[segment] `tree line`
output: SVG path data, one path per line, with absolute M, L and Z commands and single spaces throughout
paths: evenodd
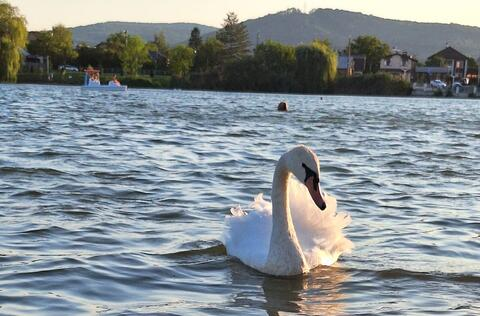
M 5 2 L 0 0 L 0 82 L 15 82 L 21 65 L 21 60 L 20 49 L 26 46 L 28 32 L 26 26 L 26 21 L 24 17 L 20 15 L 17 8 L 11 6 Z
M 36 32 L 33 39 L 27 43 L 27 34 L 24 18 L 20 16 L 17 10 L 0 0 L 0 17 L 8 16 L 8 19 L 0 18 L 0 81 L 14 81 L 20 65 L 19 49 L 25 47 L 31 55 L 49 56 L 53 67 L 69 64 L 85 67 L 90 66 L 103 69 L 120 70 L 124 76 L 135 77 L 142 71 L 153 76 L 160 73 L 172 76 L 171 86 L 184 88 L 228 90 L 314 93 L 342 91 L 362 86 L 359 81 L 337 80 L 337 53 L 327 40 L 317 40 L 296 46 L 286 45 L 270 40 L 261 43 L 251 50 L 246 27 L 233 12 L 228 13 L 220 30 L 213 36 L 202 37 L 198 28 L 194 28 L 187 43 L 170 48 L 163 33 L 156 34 L 151 42 L 145 42 L 141 37 L 122 32 L 112 34 L 103 42 L 93 47 L 83 43 L 73 46 L 72 31 L 61 25 L 54 26 L 51 30 Z M 378 71 L 381 58 L 389 54 L 390 48 L 387 44 L 372 36 L 358 36 L 347 49 L 353 54 L 362 54 L 366 56 L 366 73 L 374 73 Z M 373 79 L 376 83 L 391 79 L 382 75 Z M 6 30 L 12 34 L 4 35 L 1 30 Z

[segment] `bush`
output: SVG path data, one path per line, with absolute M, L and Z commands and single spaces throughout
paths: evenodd
M 18 76 L 17 82 L 20 83 L 49 84 L 54 84 L 77 85 L 83 85 L 84 81 L 84 72 L 51 72 L 51 79 L 49 79 L 46 73 L 19 73 Z
M 126 76 L 124 77 L 120 77 L 119 80 L 122 84 L 122 85 L 126 85 L 132 88 L 170 88 L 170 81 L 171 81 L 169 76 L 163 76 L 155 78 L 147 77 L 132 77 Z
M 393 78 L 391 75 L 383 73 L 378 73 L 376 74 L 369 74 L 357 77 L 345 77 L 337 78 L 333 88 L 334 93 L 338 94 L 357 95 L 372 95 L 395 96 L 402 96 L 411 95 L 412 91 L 410 83 L 406 81 Z
M 162 75 L 164 76 L 154 77 L 152 80 L 153 84 L 158 88 L 170 88 L 171 86 L 171 76 Z
M 152 79 L 144 77 L 130 77 L 126 76 L 124 77 L 120 77 L 119 80 L 120 81 L 122 85 L 126 85 L 133 88 L 133 87 L 148 88 L 153 88 L 154 84 L 153 85 Z
M 189 87 L 193 89 L 198 89 L 217 90 L 221 90 L 223 86 L 222 85 L 221 75 L 219 71 L 212 70 L 208 72 L 198 72 L 190 74 L 190 78 Z
M 433 93 L 434 96 L 437 97 L 442 97 L 443 95 L 443 93 L 441 89 L 435 89 Z
M 38 73 L 18 73 L 17 78 L 17 83 L 48 83 L 48 79 L 46 74 Z
M 258 91 L 256 83 L 256 77 L 257 65 L 255 60 L 253 56 L 246 56 L 244 58 L 227 63 L 225 67 L 223 84 L 223 88 L 230 91 Z
M 445 97 L 452 97 L 453 95 L 453 93 L 451 89 L 448 89 L 446 92 Z

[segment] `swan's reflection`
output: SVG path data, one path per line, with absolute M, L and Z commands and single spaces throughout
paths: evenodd
M 330 267 L 322 266 L 313 270 L 308 274 L 303 276 L 284 278 L 271 277 L 257 272 L 246 267 L 240 264 L 232 264 L 232 285 L 240 290 L 234 294 L 234 306 L 238 306 L 261 309 L 267 312 L 268 315 L 278 315 L 283 312 L 310 315 L 339 315 L 344 314 L 344 301 L 347 296 L 342 290 L 342 284 L 349 279 L 349 272 L 338 266 Z

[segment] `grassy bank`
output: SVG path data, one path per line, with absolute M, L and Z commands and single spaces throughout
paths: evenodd
M 411 84 L 407 81 L 395 79 L 391 75 L 380 73 L 376 74 L 369 74 L 361 76 L 337 78 L 336 82 L 334 83 L 333 90 L 333 94 L 358 95 L 366 95 L 389 96 L 404 96 L 411 95 L 412 91 Z
M 387 74 L 367 74 L 367 75 L 352 77 L 340 77 L 330 83 L 329 89 L 323 89 L 320 91 L 312 91 L 311 93 L 351 95 L 405 96 L 411 95 L 412 89 L 409 82 L 396 79 Z M 278 89 L 267 89 L 250 85 L 245 89 L 232 88 L 227 81 L 223 81 L 217 76 L 214 77 L 193 75 L 183 79 L 177 79 L 170 76 L 152 76 L 143 75 L 134 77 L 124 76 L 117 76 L 121 83 L 132 88 L 159 88 L 163 89 L 176 88 L 202 90 L 214 90 L 233 91 L 282 93 L 289 92 L 301 92 L 296 90 L 288 91 L 278 91 Z M 73 85 L 82 86 L 84 82 L 84 72 L 53 72 L 50 80 L 46 74 L 34 73 L 20 73 L 18 76 L 18 83 L 52 84 Z M 102 74 L 102 84 L 107 84 L 113 74 Z M 247 78 L 243 78 L 248 82 Z

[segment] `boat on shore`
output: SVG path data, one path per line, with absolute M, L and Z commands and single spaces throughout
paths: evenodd
M 127 91 L 129 86 L 122 85 L 114 78 L 116 82 L 110 81 L 108 85 L 100 85 L 100 71 L 91 68 L 85 69 L 84 83 L 81 87 L 82 91 Z

